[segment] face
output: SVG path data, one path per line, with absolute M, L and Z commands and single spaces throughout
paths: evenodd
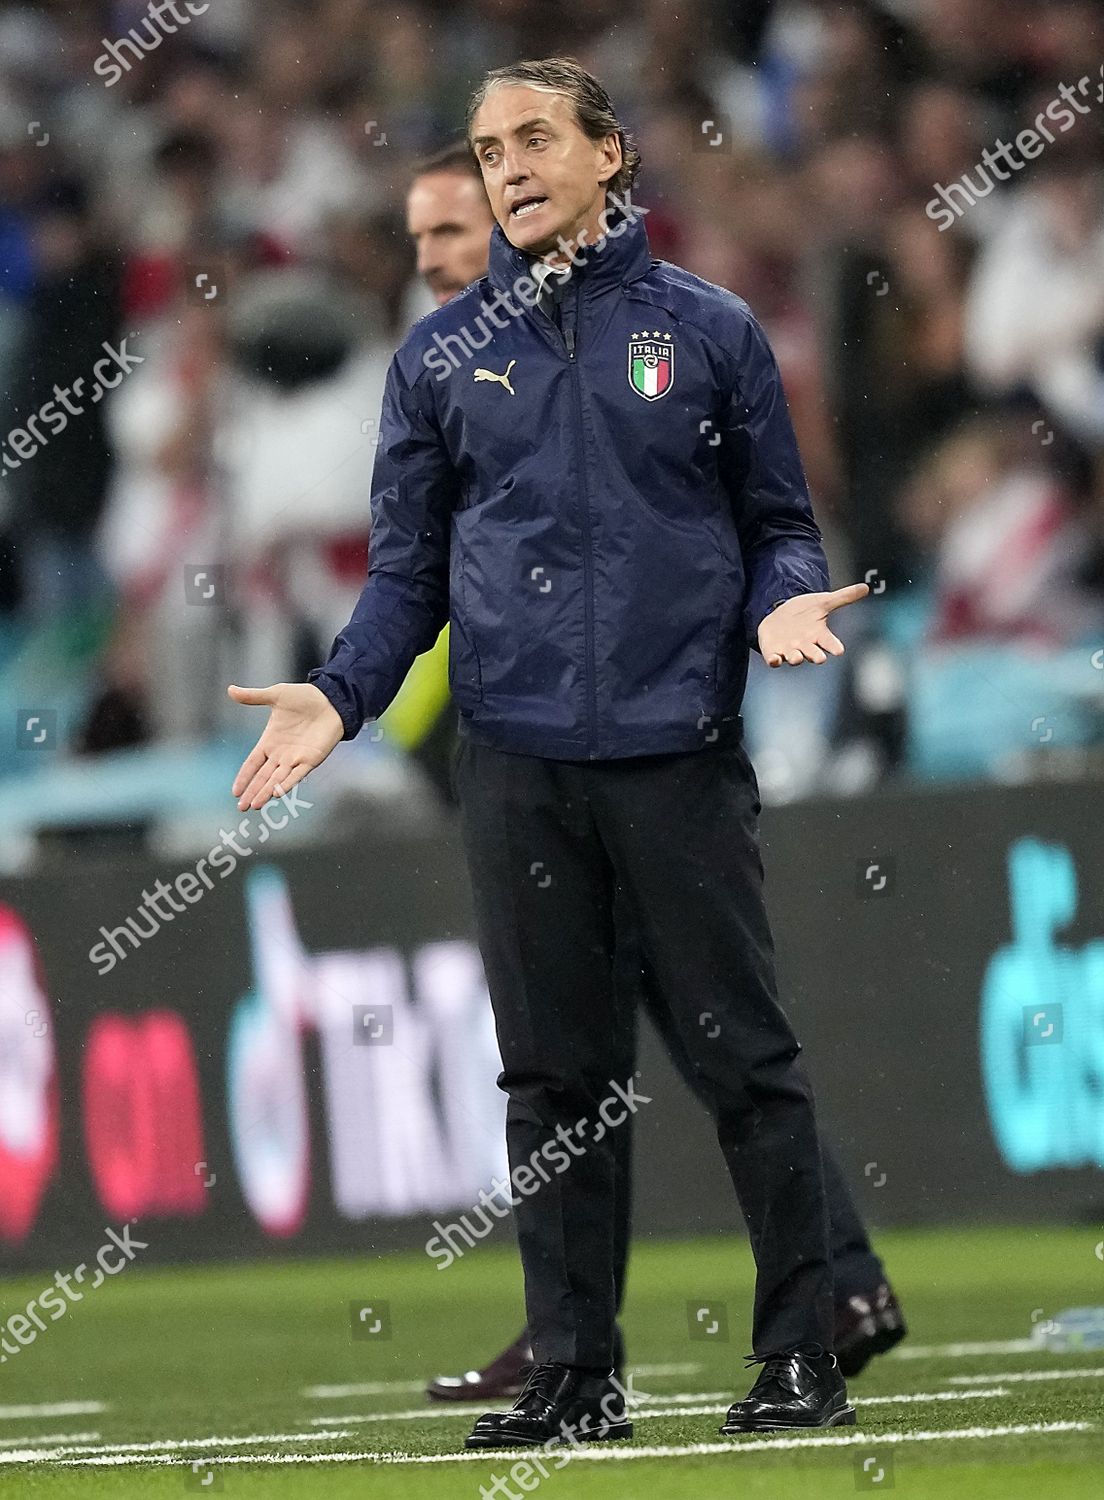
M 479 179 L 464 173 L 452 170 L 427 174 L 415 180 L 407 197 L 407 227 L 416 249 L 418 274 L 423 277 L 440 306 L 449 301 L 473 280 L 486 274 L 489 238 L 493 222 L 486 195 Z
M 575 243 L 585 229 L 587 243 L 593 243 L 601 234 L 600 216 L 605 207 L 606 185 L 622 164 L 619 140 L 615 133 L 598 142 L 591 141 L 578 124 L 573 107 L 565 96 L 527 87 L 501 86 L 492 89 L 474 118 L 471 135 L 494 216 L 513 246 L 532 255 L 545 255 L 557 248 L 560 240 Z

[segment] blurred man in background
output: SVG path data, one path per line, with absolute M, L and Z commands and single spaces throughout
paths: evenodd
M 476 279 L 486 274 L 489 240 L 494 223 L 479 169 L 465 141 L 460 140 L 420 163 L 408 192 L 406 206 L 408 232 L 415 248 L 417 271 L 441 307 Z

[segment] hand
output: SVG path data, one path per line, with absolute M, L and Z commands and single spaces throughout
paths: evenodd
M 827 660 L 826 652 L 836 656 L 844 654 L 844 645 L 826 625 L 828 615 L 837 608 L 856 602 L 870 594 L 869 586 L 864 583 L 850 585 L 834 591 L 802 594 L 785 601 L 767 614 L 758 627 L 758 643 L 764 660 L 770 668 L 785 664 L 800 665 L 806 660 L 820 665 Z
M 229 686 L 228 694 L 236 702 L 270 707 L 271 711 L 266 729 L 236 775 L 232 788 L 240 810 L 260 809 L 274 796 L 282 796 L 325 760 L 345 734 L 341 718 L 326 696 L 311 683 L 281 683 L 260 690 Z

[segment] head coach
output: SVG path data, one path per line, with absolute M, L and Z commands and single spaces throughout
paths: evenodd
M 440 307 L 486 273 L 490 238 L 495 225 L 479 165 L 465 139 L 448 145 L 416 165 L 406 199 L 407 226 L 416 254 L 418 272 Z M 872 1358 L 893 1348 L 906 1334 L 903 1313 L 832 1148 L 821 1134 L 820 1146 L 828 1206 L 834 1301 L 834 1353 L 845 1377 L 860 1373 Z M 436 1375 L 427 1385 L 427 1395 L 436 1400 L 491 1403 L 518 1396 L 532 1371 L 533 1357 L 528 1328 L 482 1365 L 472 1358 L 457 1373 Z M 631 1000 L 647 1011 L 671 1061 L 694 1096 L 710 1109 L 711 1101 L 654 987 L 641 983 L 641 966 L 629 941 L 631 920 L 615 897 L 613 922 L 615 931 L 614 986 L 627 987 Z M 620 1309 L 625 1293 L 631 1233 L 631 1198 L 633 1115 L 609 1133 L 615 1157 L 614 1276 L 616 1307 Z M 445 710 L 417 753 L 443 762 L 446 774 L 454 738 L 455 711 L 445 688 Z M 625 1046 L 616 1076 L 627 1079 L 635 1071 L 636 1029 L 629 1017 L 623 1035 Z M 412 674 L 447 675 L 438 649 L 415 660 Z M 624 1343 L 618 1326 L 614 1339 L 615 1367 L 624 1366 Z M 431 689 L 430 702 L 440 701 Z
M 373 482 L 369 577 L 351 620 L 308 683 L 229 691 L 237 701 L 270 707 L 269 723 L 232 788 L 244 811 L 291 787 L 389 704 L 414 660 L 450 621 L 450 680 L 461 723 L 454 769 L 482 952 L 502 1055 L 509 1157 L 535 1367 L 513 1410 L 481 1417 L 467 1443 L 474 1448 L 542 1443 L 569 1427 L 593 1439 L 632 1435 L 612 1379 L 614 1323 L 614 1160 L 604 1106 L 633 1083 L 612 1076 L 624 1019 L 612 980 L 615 887 L 622 889 L 645 965 L 711 1101 L 720 1145 L 748 1225 L 756 1266 L 752 1359 L 763 1367 L 747 1399 L 733 1403 L 722 1432 L 851 1424 L 855 1419 L 832 1350 L 832 1287 L 825 1195 L 813 1100 L 793 1032 L 778 1002 L 757 829 L 759 798 L 738 715 L 752 647 L 772 666 L 820 663 L 844 649 L 827 624 L 829 613 L 866 595 L 865 584 L 832 591 L 776 363 L 760 328 L 740 298 L 650 256 L 642 212 L 630 199 L 639 160 L 600 84 L 571 59 L 551 59 L 495 70 L 482 81 L 469 109 L 469 136 L 495 217 L 488 276 L 415 325 L 390 367 Z M 521 1191 L 521 1175 L 570 1134 L 571 1156 L 534 1191 Z

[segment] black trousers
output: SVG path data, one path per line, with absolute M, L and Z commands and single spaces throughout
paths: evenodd
M 833 1303 L 838 1307 L 854 1295 L 868 1295 L 886 1279 L 885 1268 L 873 1245 L 839 1162 L 821 1133 L 819 1137 L 829 1224 L 829 1244 L 833 1278 Z M 672 1021 L 628 941 L 623 950 L 619 945 L 615 959 L 615 984 L 629 995 L 635 1016 L 643 1006 L 664 1045 L 671 1061 L 690 1090 L 709 1111 L 712 1104 Z M 632 1228 L 633 1116 L 611 1133 L 616 1179 L 614 1266 L 616 1307 L 619 1313 L 624 1303 Z M 635 1071 L 635 1044 L 616 1076 L 627 1077 Z
M 634 1003 L 613 972 L 619 936 L 636 945 L 658 1008 L 670 1021 L 716 1123 L 718 1139 L 745 1218 L 757 1267 L 752 1343 L 759 1356 L 806 1341 L 832 1346 L 833 1285 L 824 1177 L 813 1100 L 792 1029 L 778 1003 L 758 841 L 759 791 L 735 724 L 700 751 L 602 761 L 559 761 L 502 752 L 461 738 L 453 762 L 479 937 L 503 1064 L 509 1162 L 519 1190 L 515 1215 L 524 1273 L 528 1321 L 537 1360 L 609 1368 L 618 1295 L 618 1194 L 626 1189 L 614 1144 L 616 1130 L 598 1131 L 599 1111 L 633 1049 Z M 565 1168 L 533 1178 L 532 1163 L 564 1160 L 566 1138 L 575 1142 Z

